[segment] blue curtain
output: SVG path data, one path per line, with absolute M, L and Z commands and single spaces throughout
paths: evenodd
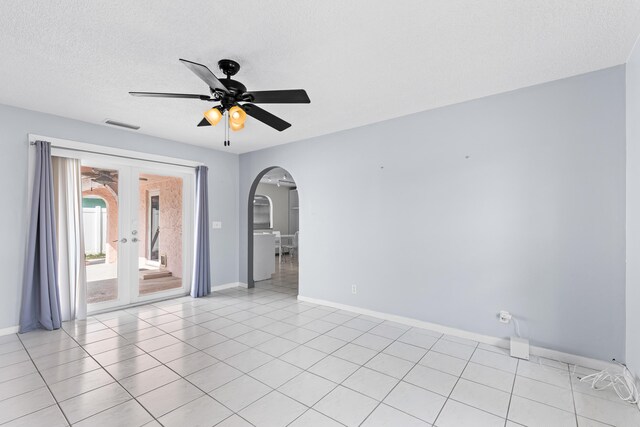
M 208 225 L 209 221 L 208 208 L 208 187 L 207 178 L 208 170 L 206 166 L 198 166 L 196 169 L 196 210 L 195 233 L 195 251 L 194 268 L 191 287 L 191 296 L 195 298 L 206 296 L 210 293 L 211 282 L 209 230 Z
M 20 318 L 20 333 L 26 332 L 38 328 L 53 330 L 61 327 L 61 315 L 57 268 L 58 259 L 57 252 L 57 244 L 55 224 L 51 151 L 50 142 L 38 141 L 35 143 L 36 157 L 35 174 L 34 179 L 27 253 L 23 286 L 22 302 Z

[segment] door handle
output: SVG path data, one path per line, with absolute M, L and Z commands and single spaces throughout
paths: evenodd
M 127 239 L 125 238 L 120 239 L 122 240 L 115 240 L 111 242 L 115 243 L 117 242 L 126 243 L 127 241 Z

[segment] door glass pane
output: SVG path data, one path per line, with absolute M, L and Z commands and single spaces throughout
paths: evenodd
M 182 251 L 183 203 L 183 179 L 178 177 L 148 174 L 139 174 L 139 207 L 138 222 L 139 226 L 138 261 L 139 268 L 138 295 L 142 296 L 182 287 Z
M 82 178 L 83 216 L 85 256 L 87 279 L 87 303 L 92 304 L 111 301 L 118 299 L 118 185 L 118 170 L 82 166 L 81 170 Z
M 149 259 L 152 261 L 159 261 L 159 195 L 152 195 L 150 198 L 149 208 L 150 212 L 149 224 L 150 230 L 149 235 L 150 255 Z

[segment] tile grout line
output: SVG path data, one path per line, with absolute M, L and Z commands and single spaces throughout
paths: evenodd
M 24 344 L 21 337 L 17 334 L 19 340 L 21 344 L 29 356 L 31 362 L 43 381 L 48 391 L 54 400 L 55 404 L 60 412 L 61 412 L 65 420 L 70 427 L 71 423 L 67 416 L 62 409 L 58 400 L 54 394 L 53 394 L 49 385 L 42 375 L 39 369 L 33 361 L 33 358 Z M 36 412 L 38 411 L 33 411 L 33 412 L 21 416 L 15 419 L 18 419 Z M 46 408 L 41 408 L 44 409 Z
M 324 336 L 328 332 L 342 325 L 338 324 L 334 324 L 335 326 L 323 333 L 319 333 L 319 335 L 301 344 L 295 341 L 287 340 L 293 342 L 298 345 L 290 350 L 277 357 L 270 355 L 272 354 L 264 353 L 274 358 L 272 360 L 255 368 L 248 372 L 243 372 L 243 375 L 247 375 L 253 379 L 263 384 L 271 389 L 268 393 L 252 402 L 241 409 L 242 411 L 267 395 L 275 391 L 283 395 L 292 400 L 301 404 L 307 408 L 305 411 L 289 423 L 288 425 L 294 422 L 308 411 L 313 410 L 313 405 L 309 406 L 304 403 L 297 400 L 279 391 L 278 388 L 279 388 L 289 382 L 306 372 L 310 374 L 314 375 L 331 382 L 336 385 L 334 387 L 319 399 L 316 403 L 321 400 L 334 390 L 340 385 L 329 379 L 321 376 L 307 370 L 309 369 L 322 361 L 333 353 L 326 353 L 323 351 L 309 347 L 308 348 L 318 351 L 324 354 L 324 356 L 316 362 L 309 366 L 308 368 L 304 369 L 298 366 L 288 362 L 280 359 L 281 356 L 288 353 L 321 336 Z M 274 388 L 269 385 L 250 375 L 250 373 L 269 363 L 275 360 L 279 360 L 290 365 L 302 370 L 296 375 L 282 384 L 278 387 Z M 292 315 L 282 319 L 278 320 L 274 319 L 273 323 L 277 322 L 281 322 L 286 319 L 304 313 L 304 311 L 299 313 L 290 312 Z M 300 328 L 311 331 L 317 333 L 319 332 L 304 328 L 303 326 L 291 325 L 296 328 Z M 271 338 L 265 342 L 271 341 L 275 338 L 281 338 L 286 340 L 287 339 L 280 336 L 274 334 L 274 338 Z M 321 413 L 323 415 L 341 424 L 343 424 L 325 414 Z M 227 359 L 223 359 L 222 362 L 236 369 L 233 365 L 230 365 L 224 361 Z M 335 350 L 336 351 L 348 344 L 346 341 L 342 346 Z M 280 308 L 273 311 L 280 310 L 289 311 L 283 308 Z M 248 349 L 254 349 L 258 350 L 254 347 L 258 346 L 253 346 Z M 317 307 L 311 307 L 308 311 Z M 320 320 L 320 318 L 314 318 L 314 320 Z M 247 349 L 242 352 L 237 354 L 239 354 L 249 350 Z M 335 310 L 328 313 L 332 313 L 338 310 Z M 255 328 L 253 330 L 259 330 L 261 329 Z M 333 337 L 329 336 L 331 338 L 338 339 Z M 264 331 L 260 330 L 263 332 L 268 333 Z M 296 304 L 292 303 L 291 305 Z M 347 362 L 354 363 L 349 361 Z
M 338 388 L 343 383 L 337 383 L 332 380 L 309 371 L 309 369 L 324 360 L 329 356 L 332 356 L 344 361 L 351 363 L 355 363 L 337 356 L 333 356 L 333 353 L 341 349 L 352 342 L 345 342 L 345 344 L 335 350 L 331 353 L 325 353 L 323 351 L 308 347 L 314 350 L 324 353 L 324 356 L 319 360 L 308 367 L 294 377 L 287 381 L 285 383 L 278 387 L 279 388 L 301 375 L 305 372 L 323 379 L 328 381 L 336 385 L 316 401 L 313 405 L 309 406 L 304 403 L 297 400 L 296 399 L 285 394 L 289 398 L 304 405 L 308 408 L 301 414 L 289 423 L 287 425 L 291 424 L 301 417 L 306 413 L 312 410 L 319 413 L 324 416 L 343 425 L 344 424 L 328 415 L 314 409 L 312 408 L 328 395 Z M 342 381 L 343 382 L 359 369 L 365 365 L 360 365 L 359 368 Z M 317 338 L 326 334 L 327 333 L 321 334 L 307 342 L 311 341 Z M 369 398 L 369 397 L 355 390 L 349 389 L 362 395 Z M 340 325 L 336 325 L 336 327 L 342 326 L 341 323 Z M 304 346 L 304 343 L 297 346 Z M 328 332 L 336 328 L 333 328 L 326 332 Z M 368 332 L 363 332 L 360 336 Z M 301 369 L 299 366 L 291 364 Z M 285 393 L 279 392 L 283 395 Z M 330 336 L 329 336 L 331 338 L 335 338 Z M 291 350 L 292 352 L 295 348 Z M 342 387 L 349 388 L 344 386 Z M 287 354 L 288 352 L 283 354 Z M 277 391 L 277 389 L 273 389 Z
M 324 321 L 331 324 L 335 326 L 334 327 L 303 343 L 302 344 L 295 341 L 289 340 L 293 342 L 298 345 L 289 351 L 284 353 L 281 355 L 276 357 L 271 355 L 272 354 L 264 353 L 274 358 L 272 360 L 255 368 L 248 372 L 243 372 L 243 375 L 247 375 L 257 381 L 263 384 L 271 389 L 268 393 L 242 408 L 241 410 L 244 410 L 252 404 L 274 391 L 282 394 L 284 394 L 277 389 L 290 381 L 291 381 L 306 372 L 324 379 L 336 385 L 320 398 L 316 403 L 321 400 L 333 391 L 341 384 L 335 382 L 327 378 L 318 375 L 312 372 L 308 371 L 311 368 L 325 359 L 336 351 L 337 351 L 345 346 L 350 343 L 331 336 L 327 336 L 334 339 L 337 339 L 344 342 L 344 344 L 335 350 L 331 353 L 326 353 L 323 351 L 309 347 L 308 348 L 318 351 L 324 354 L 322 358 L 308 367 L 309 368 L 303 369 L 298 366 L 282 360 L 279 358 L 283 355 L 286 354 L 311 341 L 319 337 L 324 335 L 340 326 L 343 326 L 343 324 L 336 324 L 332 322 Z M 250 373 L 269 363 L 274 360 L 279 360 L 290 365 L 302 370 L 302 371 L 278 387 L 274 388 L 269 385 L 250 375 Z M 306 404 L 288 396 L 289 395 L 284 395 L 287 397 L 301 404 L 307 408 L 306 410 L 292 421 L 289 424 L 293 423 L 297 419 L 302 416 L 308 411 L 313 410 L 313 406 L 307 406 Z M 275 321 L 271 323 L 279 322 L 285 323 L 287 322 L 281 322 L 286 319 L 297 315 L 301 315 L 304 311 L 301 312 L 289 312 L 293 314 L 292 315 L 282 319 L 278 320 L 272 319 Z M 317 333 L 317 331 L 309 329 L 304 328 L 304 325 L 300 326 L 301 325 L 290 325 L 296 328 L 300 328 L 311 331 Z M 224 359 L 219 361 L 229 366 L 234 367 L 225 362 L 226 359 Z M 339 422 L 334 419 L 323 413 L 321 414 L 337 422 Z M 327 312 L 330 314 L 338 311 L 337 309 Z M 280 308 L 273 311 L 280 310 L 289 311 L 284 308 Z M 363 335 L 369 331 L 364 332 L 359 330 L 357 331 L 362 332 L 359 336 Z M 274 338 L 282 338 L 283 337 L 274 334 Z M 314 318 L 310 323 L 316 320 L 321 320 L 321 318 Z M 341 358 L 339 359 L 344 360 L 350 363 L 354 363 L 352 362 Z M 312 309 L 318 307 L 311 307 L 308 311 Z M 250 348 L 258 350 L 254 346 Z M 355 390 L 351 390 L 361 394 L 363 394 Z M 360 316 L 353 316 L 352 319 L 358 317 Z M 255 328 L 253 330 L 259 330 L 261 329 Z M 267 342 L 273 339 L 273 338 L 270 338 Z M 235 339 L 229 339 L 237 342 Z M 339 358 L 337 355 L 333 357 Z M 378 325 L 383 323 L 381 321 Z M 263 331 L 261 331 L 267 333 L 269 332 Z M 361 368 L 364 365 L 360 365 Z M 232 355 L 228 358 L 233 357 Z M 224 315 L 220 317 L 225 317 Z M 372 330 L 375 326 L 371 328 Z M 248 351 L 248 349 L 243 351 Z M 295 303 L 290 304 L 294 305 Z M 227 384 L 232 381 L 229 381 Z M 363 395 L 367 397 L 369 396 Z
M 433 424 L 435 425 L 443 410 L 447 403 L 451 398 L 451 395 L 455 389 L 460 380 L 461 379 L 464 372 L 471 361 L 471 359 L 477 350 L 478 348 L 479 343 L 478 342 L 474 348 L 474 349 L 469 358 L 466 362 L 465 365 L 448 395 L 444 403 L 440 409 L 437 415 L 434 419 Z M 469 406 L 473 407 L 474 406 L 468 405 Z M 451 399 L 454 400 L 456 399 Z M 475 408 L 478 409 L 480 408 Z
M 576 425 L 579 425 L 579 423 L 576 404 L 575 399 L 575 395 L 573 387 L 573 379 L 571 369 L 571 368 L 568 363 L 567 365 L 567 369 L 569 373 L 569 381 L 573 406 L 575 421 L 576 421 Z
M 404 379 L 419 363 L 419 362 L 430 350 L 445 334 L 441 334 L 437 341 L 432 344 L 429 350 L 428 349 L 422 357 L 421 357 L 419 361 L 414 363 L 413 365 L 403 376 L 392 388 L 378 403 L 375 407 L 363 420 L 360 425 L 364 424 L 364 423 L 379 406 L 383 404 L 384 400 L 389 396 Z M 409 328 L 401 335 L 385 347 L 378 352 L 375 357 L 379 354 L 384 352 L 385 348 L 386 349 L 394 343 L 400 338 L 413 328 Z M 397 408 L 393 407 L 393 408 L 414 418 L 427 422 L 427 421 L 421 419 L 421 418 L 417 417 Z M 401 360 L 406 360 L 405 358 Z M 432 392 L 429 389 L 428 391 Z M 435 418 L 434 421 L 435 423 Z
M 109 375 L 114 381 L 117 384 L 151 416 L 153 420 L 157 420 L 144 405 L 143 405 L 124 387 L 120 383 L 105 367 L 96 360 L 93 354 L 87 352 L 92 359 L 99 365 L 101 369 Z M 120 405 L 127 402 L 122 402 L 118 404 L 104 409 L 103 410 L 77 421 L 78 422 L 85 420 Z M 85 351 L 87 350 L 80 344 L 74 338 L 69 335 L 67 331 L 63 331 L 73 340 Z M 70 400 L 78 396 L 75 396 L 66 400 Z M 90 391 L 85 392 L 80 394 L 81 395 L 90 392 Z M 97 390 L 103 387 L 99 387 L 93 390 Z M 147 354 L 144 350 L 140 349 L 146 354 Z M 124 337 L 121 338 L 125 339 Z
M 179 376 L 190 384 L 191 384 L 199 390 L 203 392 L 204 394 L 220 404 L 224 407 L 231 411 L 231 415 L 220 421 L 222 422 L 226 421 L 225 420 L 230 418 L 235 415 L 252 425 L 254 425 L 253 424 L 240 415 L 239 412 L 245 409 L 257 401 L 261 399 L 272 392 L 277 391 L 277 389 L 276 388 L 272 388 L 270 385 L 266 384 L 259 380 L 249 375 L 249 373 L 271 362 L 271 361 L 265 363 L 258 366 L 252 370 L 248 372 L 245 372 L 240 370 L 225 362 L 224 363 L 224 359 L 219 359 L 213 356 L 209 355 L 210 356 L 217 360 L 218 360 L 218 362 L 214 364 L 223 363 L 228 366 L 230 366 L 243 374 L 235 379 L 240 378 L 243 375 L 246 375 L 266 386 L 270 389 L 270 391 L 264 395 L 258 398 L 245 406 L 238 411 L 234 411 L 234 410 L 228 407 L 221 402 L 216 399 L 208 393 L 206 392 L 188 379 L 177 372 L 174 371 Z M 206 354 L 209 354 L 203 351 L 206 349 L 217 345 L 219 344 L 214 344 L 214 345 L 207 347 L 203 349 L 196 349 Z M 222 342 L 225 342 L 232 341 L 237 342 L 234 338 L 224 337 L 228 339 L 227 340 Z M 165 415 L 169 414 L 170 413 L 191 402 L 188 402 L 173 410 L 166 414 Z M 237 354 L 239 354 L 250 349 L 255 349 L 255 346 L 250 346 L 249 348 L 239 353 Z M 234 379 L 216 388 L 215 390 L 235 380 Z M 278 360 L 280 359 L 276 357 L 275 356 L 273 360 Z M 173 371 L 174 370 L 173 369 L 167 366 L 167 368 Z M 274 357 L 267 353 L 262 352 L 272 357 Z M 279 336 L 274 335 L 274 339 L 275 338 Z M 220 316 L 218 317 L 222 317 L 226 318 L 225 316 Z M 227 307 L 233 306 L 233 304 L 228 306 Z M 257 327 L 252 329 L 257 330 Z M 240 311 L 246 311 L 242 309 L 241 309 Z M 242 323 L 240 322 L 234 321 L 237 323 Z M 273 338 L 268 339 L 272 341 Z M 232 320 L 233 322 L 232 318 L 227 320 Z M 212 330 L 211 330 L 211 332 L 216 332 Z M 250 331 L 246 333 L 250 333 L 252 331 Z M 205 311 L 208 312 L 213 312 L 211 311 Z M 239 336 L 244 335 L 243 333 Z M 204 327 L 207 329 L 209 328 Z M 297 345 L 300 346 L 301 344 Z M 305 406 L 307 405 L 302 404 Z M 190 375 L 194 373 L 189 374 Z M 260 315 L 255 315 L 258 316 Z M 278 320 L 273 320 L 276 321 Z M 218 343 L 221 344 L 223 343 Z M 256 350 L 259 351 L 261 350 Z M 229 356 L 232 357 L 234 356 Z M 212 366 L 214 365 L 209 365 Z M 291 365 L 294 366 L 296 365 Z M 204 369 L 206 368 L 201 368 Z
M 176 374 L 179 378 L 157 387 L 151 390 L 146 391 L 139 396 L 144 396 L 144 395 L 152 392 L 168 385 L 174 383 L 178 381 L 183 380 L 187 382 L 196 388 L 206 396 L 211 398 L 233 413 L 229 417 L 225 418 L 225 420 L 235 414 L 237 413 L 230 408 L 229 408 L 221 402 L 218 401 L 196 385 L 194 384 L 185 377 L 163 362 L 159 360 L 152 355 L 136 345 L 137 343 L 136 341 L 133 345 L 140 349 L 145 354 L 151 357 L 160 363 L 159 367 L 160 366 L 164 366 L 168 369 Z M 154 420 L 161 424 L 158 417 L 157 419 L 144 405 L 138 401 L 136 397 L 134 397 L 117 379 L 116 381 L 120 386 L 128 392 L 138 403 L 141 406 L 151 415 Z M 200 396 L 189 401 L 182 404 L 168 412 L 162 415 L 160 418 L 165 416 L 185 406 L 204 396 Z M 147 371 L 154 368 L 159 366 L 155 366 L 155 367 L 144 370 L 131 375 L 124 378 L 128 378 Z M 172 344 L 153 350 L 154 351 L 174 345 L 175 344 Z M 194 354 L 198 352 L 202 352 L 204 351 L 195 347 L 196 352 L 190 354 Z M 161 310 L 166 312 L 164 313 L 174 314 L 163 309 L 159 307 L 157 307 Z M 187 343 L 177 337 L 173 337 L 187 345 Z M 171 333 L 166 332 L 163 330 L 164 334 L 172 336 Z M 165 314 L 159 314 L 158 316 L 153 316 L 149 318 L 158 317 Z M 154 327 L 158 328 L 158 325 L 150 324 Z M 214 359 L 219 360 L 216 364 L 222 361 L 214 357 Z M 153 337 L 148 339 L 150 340 L 158 337 Z M 137 315 L 133 315 L 139 319 L 140 319 Z M 167 301 L 172 301 L 170 300 L 164 300 Z M 147 340 L 142 340 L 141 342 Z M 119 361 L 115 363 L 120 363 Z M 178 358 L 174 360 L 178 360 Z M 170 363 L 170 361 L 166 363 Z M 125 339 L 127 338 L 122 337 Z M 138 356 L 133 356 L 136 357 Z M 96 415 L 98 414 L 93 414 Z
M 515 383 L 517 379 L 518 374 L 517 374 L 520 361 L 521 360 L 517 359 L 516 367 L 513 380 L 511 387 L 511 391 L 509 395 L 509 402 L 507 406 L 507 412 L 505 418 L 505 427 L 510 420 L 509 419 L 509 415 L 511 406 L 511 402 L 513 397 L 513 392 L 515 388 Z
M 157 419 L 138 401 L 136 397 L 135 397 L 124 387 L 122 385 L 119 380 L 116 379 L 111 373 L 107 371 L 106 367 L 115 364 L 143 355 L 134 356 L 122 360 L 108 365 L 103 365 L 95 359 L 93 355 L 87 352 L 88 356 L 92 358 L 100 367 L 94 370 L 102 369 L 103 370 L 114 379 L 114 383 L 116 383 L 122 387 L 131 396 L 133 400 L 135 400 L 146 410 L 147 410 L 153 419 L 157 421 Z M 158 361 L 161 365 L 155 366 L 151 368 L 146 369 L 126 377 L 121 378 L 123 379 L 128 378 L 132 376 L 139 374 L 137 373 L 142 373 L 159 366 L 164 365 L 166 366 L 164 363 L 158 360 L 144 350 L 136 346 L 135 344 L 136 343 L 128 344 L 128 345 L 132 345 L 136 347 L 141 351 L 142 351 L 144 355 L 147 355 Z M 81 348 L 86 352 L 86 351 L 83 346 L 79 343 L 65 330 L 64 331 L 66 333 L 70 336 L 70 338 L 74 340 L 78 345 Z M 67 400 L 98 389 L 102 387 L 98 387 L 98 388 L 90 390 L 87 391 L 79 394 L 68 399 Z M 86 418 L 84 419 L 86 419 L 103 412 L 114 407 L 119 405 L 114 406 L 98 412 Z M 105 352 L 97 353 L 100 354 L 117 349 L 122 347 L 115 347 L 117 348 L 110 350 L 106 350 Z M 81 373 L 81 374 L 70 377 L 68 378 L 73 378 L 77 376 L 83 375 L 85 373 Z M 184 378 L 181 375 L 174 371 L 180 378 Z M 175 382 L 177 379 L 166 384 L 165 385 Z M 110 327 L 105 325 L 108 329 L 113 329 Z M 117 334 L 120 335 L 117 331 L 113 331 Z M 169 333 L 162 331 L 166 334 L 168 334 Z M 127 339 L 121 336 L 122 338 L 126 340 Z M 167 366 L 168 369 L 172 369 Z M 161 386 L 156 388 L 156 389 L 161 387 L 163 386 Z M 111 339 L 110 338 L 105 338 L 107 339 Z M 100 320 L 96 321 L 100 322 Z M 116 338 L 114 337 L 110 337 L 112 338 Z M 101 340 L 99 341 L 103 341 L 105 340 Z M 89 343 L 87 344 L 91 344 L 93 343 Z M 89 371 L 87 372 L 91 372 L 93 371 Z M 152 339 L 154 338 L 149 338 Z M 71 363 L 73 362 L 68 362 Z M 189 403 L 191 402 L 186 402 Z
M 0 358 L 13 353 L 24 352 L 27 356 L 27 358 L 23 360 L 16 361 L 4 366 L 0 366 L 0 369 L 2 369 L 10 367 L 10 366 L 25 362 L 30 360 L 30 356 L 27 352 L 26 348 L 22 347 L 24 348 L 20 349 L 10 352 L 5 353 L 0 355 Z
M 136 347 L 142 351 L 144 355 L 148 355 L 161 364 L 148 369 L 146 369 L 141 371 L 123 378 L 122 379 L 128 378 L 155 368 L 159 366 L 164 366 L 168 369 L 175 373 L 179 378 L 175 380 L 157 387 L 142 394 L 140 396 L 144 395 L 160 388 L 178 381 L 181 379 L 183 379 L 206 395 L 210 397 L 208 394 L 194 384 L 189 381 L 179 373 L 174 370 L 163 362 L 159 360 L 149 353 L 136 345 L 139 342 L 146 341 L 145 339 L 140 341 L 136 341 L 130 344 Z M 154 420 L 159 422 L 158 418 L 157 418 L 143 405 L 139 402 L 137 398 L 130 393 L 120 382 L 120 381 L 116 379 L 106 370 L 106 366 L 110 366 L 117 363 L 120 363 L 125 360 L 129 360 L 139 356 L 133 356 L 133 357 L 125 359 L 121 361 L 115 362 L 112 364 L 104 366 L 96 361 L 102 368 L 104 370 L 110 375 L 111 375 L 115 382 L 119 384 L 128 394 L 132 396 L 133 400 L 136 400 L 137 403 L 147 411 Z M 202 396 L 189 401 L 170 411 L 162 415 L 163 416 L 167 415 L 172 412 L 198 399 L 202 397 Z M 165 310 L 164 311 L 161 307 L 153 306 L 166 313 L 157 315 L 159 316 L 153 316 L 149 318 L 158 317 L 167 314 L 174 314 Z M 163 334 L 173 336 L 172 334 L 161 329 Z M 146 320 L 140 318 L 136 315 L 132 314 L 134 316 L 138 319 L 143 321 L 147 324 Z M 154 351 L 171 346 L 171 345 L 166 346 L 153 350 Z M 160 329 L 157 325 L 149 324 L 153 327 Z M 105 411 L 101 411 L 97 413 L 90 416 L 93 416 Z M 160 336 L 153 337 L 147 339 L 150 340 Z M 112 327 L 106 326 L 111 330 L 113 330 Z M 229 408 L 228 408 L 232 413 L 236 413 Z M 117 331 L 113 331 L 119 335 L 121 335 Z M 128 339 L 122 336 L 122 338 L 128 341 Z M 225 406 L 222 403 L 215 400 L 223 406 Z M 183 341 L 175 337 L 173 337 L 183 342 Z M 203 351 L 196 348 L 197 351 Z M 108 350 L 104 352 L 112 351 L 113 350 Z M 170 300 L 162 300 L 165 301 L 172 301 Z M 122 347 L 116 347 L 117 349 Z M 132 321 L 128 323 L 133 323 Z M 108 408 L 107 410 L 112 408 Z M 152 305 L 154 304 L 149 304 Z M 165 322 L 168 323 L 170 322 Z M 97 353 L 100 354 L 102 353 Z M 169 363 L 171 362 L 166 362 Z
M 370 399 L 377 400 L 370 397 L 364 394 L 357 390 L 355 390 L 343 384 L 347 380 L 357 372 L 361 368 L 366 366 L 364 365 L 374 358 L 379 354 L 383 353 L 384 350 L 398 340 L 394 340 L 379 351 L 362 346 L 359 346 L 369 349 L 373 351 L 378 351 L 375 355 L 368 359 L 364 364 L 360 364 L 357 369 L 346 377 L 343 381 L 339 383 L 335 383 L 335 382 L 329 379 L 309 371 L 308 370 L 325 359 L 329 356 L 332 356 L 339 359 L 350 363 L 357 364 L 349 360 L 341 358 L 338 356 L 334 356 L 334 353 L 349 344 L 357 345 L 359 344 L 353 344 L 353 341 L 363 335 L 371 332 L 370 331 L 379 325 L 384 324 L 384 320 L 368 330 L 366 331 L 357 330 L 362 333 L 357 337 L 350 341 L 345 342 L 345 344 L 340 347 L 336 349 L 331 353 L 327 354 L 321 359 L 316 362 L 295 377 L 286 382 L 288 382 L 305 372 L 312 374 L 331 382 L 337 385 L 334 387 L 319 399 L 306 411 L 291 422 L 290 424 L 294 422 L 303 415 L 310 410 L 312 410 L 315 405 L 323 399 L 329 394 L 341 386 Z M 334 329 L 340 326 L 343 326 L 343 324 L 338 324 L 333 328 L 318 336 L 323 336 Z M 336 420 L 328 415 L 314 409 L 315 411 L 320 413 L 325 416 L 341 424 L 344 424 Z M 372 413 L 382 401 L 379 401 L 375 408 L 370 412 Z M 406 333 L 410 328 L 401 333 L 400 337 Z M 375 370 L 373 371 L 378 372 L 384 375 L 388 375 Z M 369 413 L 363 422 L 367 419 L 370 414 Z M 329 336 L 330 338 L 339 339 L 334 337 L 333 337 Z M 311 341 L 319 337 L 314 337 Z M 356 316 L 352 318 L 360 317 L 361 316 Z M 334 313 L 336 310 L 330 313 Z M 301 346 L 305 344 L 300 344 Z M 406 360 L 405 358 L 401 360 Z M 321 351 L 316 349 L 314 350 Z M 345 323 L 349 321 L 343 322 Z M 338 339 L 341 341 L 343 340 Z M 296 399 L 291 398 L 294 400 Z M 379 336 L 381 335 L 376 335 Z M 382 337 L 385 338 L 387 337 Z M 370 369 L 372 368 L 367 368 Z M 391 377 L 394 378 L 396 377 Z

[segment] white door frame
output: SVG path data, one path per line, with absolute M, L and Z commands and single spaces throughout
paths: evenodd
M 81 160 L 81 165 L 103 169 L 112 170 L 117 170 L 118 174 L 118 192 L 117 199 L 118 203 L 117 264 L 117 298 L 113 300 L 92 304 L 87 304 L 87 311 L 91 312 L 108 310 L 112 308 L 129 304 L 132 287 L 129 279 L 131 267 L 131 250 L 129 242 L 123 244 L 121 240 L 124 236 L 128 240 L 130 221 L 127 210 L 123 208 L 125 200 L 130 197 L 127 186 L 122 184 L 127 183 L 130 178 L 130 168 L 111 161 L 111 159 L 104 158 L 100 159 L 90 158 L 76 157 Z M 60 156 L 60 152 L 52 148 L 52 156 Z M 70 157 L 67 153 L 64 157 Z
M 152 213 L 151 208 L 146 213 L 146 219 L 148 222 L 147 232 L 145 238 L 145 245 L 148 245 L 146 252 L 147 264 L 152 266 L 159 267 L 160 265 L 160 259 L 156 260 L 158 261 L 151 260 L 151 253 L 152 249 L 151 245 L 151 241 L 153 237 L 151 227 Z M 151 207 L 151 198 L 157 195 L 160 203 L 160 190 L 150 190 L 147 199 L 147 206 Z M 160 217 L 160 211 L 158 215 Z
M 195 170 L 177 166 L 172 166 L 147 162 L 141 167 L 136 167 L 132 169 L 136 175 L 136 179 L 131 182 L 133 189 L 138 190 L 139 184 L 138 175 L 143 173 L 183 178 L 182 196 L 183 218 L 182 237 L 182 287 L 154 293 L 144 296 L 134 293 L 130 296 L 131 303 L 162 299 L 176 295 L 184 295 L 188 293 L 191 281 L 193 260 L 195 211 Z M 138 213 L 140 197 L 134 197 L 131 206 L 131 215 Z M 135 283 L 138 284 L 138 265 L 136 262 L 135 275 Z M 131 222 L 136 225 L 136 230 L 140 230 L 137 217 Z M 139 253 L 136 249 L 136 261 Z

